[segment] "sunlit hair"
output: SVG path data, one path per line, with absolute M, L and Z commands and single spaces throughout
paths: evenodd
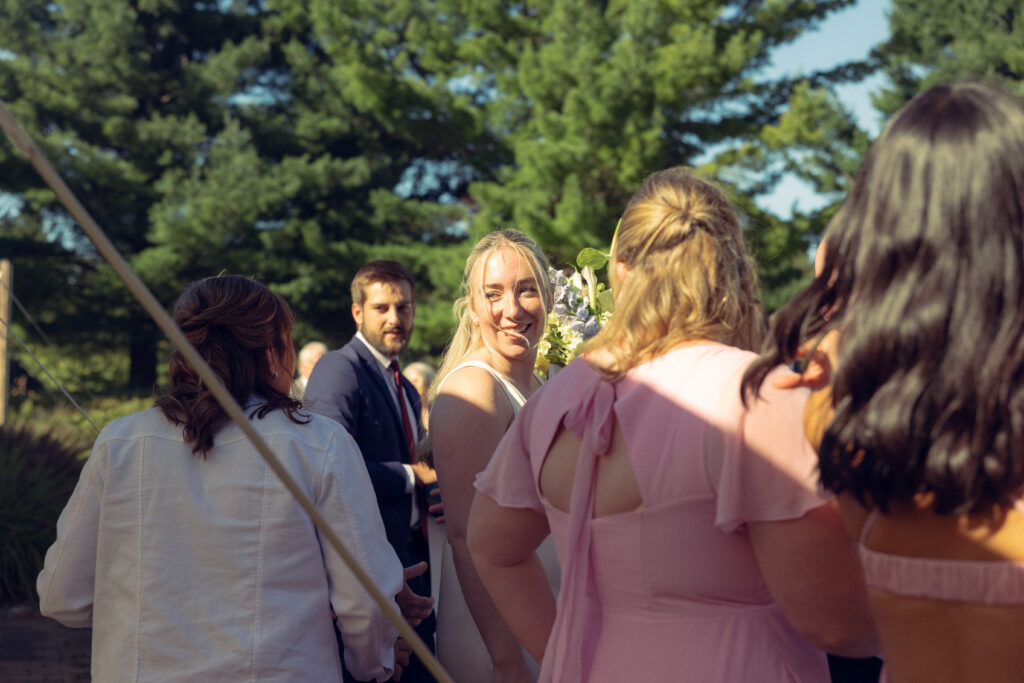
M 316 364 L 329 350 L 325 343 L 318 341 L 310 341 L 304 345 L 300 350 L 297 358 L 298 364 L 297 370 L 301 376 L 308 378 Z
M 490 255 L 505 249 L 514 250 L 529 267 L 536 281 L 541 297 L 544 319 L 553 304 L 553 290 L 547 276 L 548 261 L 536 242 L 521 232 L 514 230 L 500 230 L 488 234 L 475 244 L 467 259 L 461 283 L 459 296 L 452 307 L 457 326 L 454 335 L 444 354 L 436 379 L 427 396 L 431 402 L 436 394 L 439 382 L 469 354 L 481 346 L 483 342 L 478 327 L 473 324 L 470 310 L 473 296 L 483 296 L 483 267 Z
M 613 274 L 615 310 L 611 319 L 586 348 L 601 348 L 611 353 L 615 362 L 601 369 L 609 376 L 620 376 L 632 367 L 662 354 L 684 340 L 707 339 L 750 350 L 758 348 L 765 332 L 765 319 L 759 298 L 756 266 L 743 237 L 738 216 L 721 190 L 684 167 L 676 167 L 651 174 L 630 200 L 619 227 L 609 267 Z M 615 262 L 622 262 L 630 271 L 624 282 L 614 281 Z
M 353 303 L 360 305 L 364 302 L 367 288 L 376 283 L 389 283 L 393 284 L 404 282 L 409 284 L 411 294 L 415 299 L 415 281 L 411 273 L 403 266 L 395 261 L 385 260 L 376 260 L 363 265 L 356 273 L 351 283 L 350 290 Z
M 253 279 L 235 275 L 224 275 L 196 281 L 187 286 L 175 304 L 173 317 L 185 336 L 214 371 L 234 398 L 241 404 L 253 396 L 263 399 L 250 417 L 262 417 L 280 407 L 296 424 L 309 421 L 296 413 L 302 404 L 270 386 L 264 352 L 269 348 L 277 355 L 283 355 L 291 339 L 293 316 L 284 300 Z M 169 371 L 170 389 L 155 402 L 171 422 L 183 426 L 184 441 L 192 446 L 192 453 L 204 457 L 213 448 L 215 435 L 230 419 L 194 370 L 176 349 L 171 355 Z
M 318 341 L 312 341 L 305 344 L 301 349 L 298 356 L 299 364 L 310 363 L 322 357 L 329 350 L 325 343 Z
M 921 494 L 941 514 L 960 514 L 1008 504 L 1024 484 L 1024 104 L 991 85 L 966 82 L 934 87 L 916 97 L 893 118 L 869 152 L 850 193 L 828 227 L 822 273 L 776 316 L 768 352 L 747 375 L 745 388 L 759 387 L 770 367 L 793 360 L 800 343 L 834 327 L 840 330 L 839 364 L 833 373 L 834 418 L 827 428 L 819 452 L 822 483 L 832 491 L 849 491 L 863 503 L 885 510 L 894 502 L 906 502 Z

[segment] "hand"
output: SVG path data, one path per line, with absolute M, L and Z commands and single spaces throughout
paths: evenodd
M 802 371 L 782 374 L 773 381 L 774 386 L 784 389 L 788 388 L 807 387 L 813 390 L 804 408 L 803 421 L 805 435 L 815 450 L 819 449 L 823 435 L 834 414 L 834 407 L 831 383 L 832 370 L 838 364 L 838 351 L 839 331 L 834 329 L 830 331 L 819 340 L 812 340 L 803 344 L 798 352 L 798 361 L 802 361 Z
M 833 329 L 819 340 L 811 340 L 802 344 L 797 353 L 797 360 L 793 365 L 799 365 L 800 369 L 790 367 L 793 372 L 781 375 L 774 380 L 773 384 L 777 387 L 785 389 L 789 388 L 806 387 L 816 391 L 831 383 L 832 368 L 838 363 L 838 352 L 839 330 Z
M 394 673 L 392 679 L 394 681 L 400 681 L 404 669 L 408 666 L 412 649 L 410 645 L 403 638 L 398 638 L 394 645 Z
M 395 597 L 398 606 L 403 617 L 408 621 L 411 626 L 416 626 L 431 613 L 435 602 L 433 598 L 416 594 L 408 585 L 408 580 L 419 576 L 426 572 L 428 566 L 425 561 L 403 569 L 403 578 L 405 582 L 402 589 Z
M 444 523 L 444 508 L 439 486 L 437 484 L 426 487 L 424 491 L 428 505 L 427 512 L 433 516 L 438 523 Z
M 417 485 L 424 486 L 428 486 L 437 482 L 437 476 L 436 471 L 423 461 L 419 461 L 411 466 Z

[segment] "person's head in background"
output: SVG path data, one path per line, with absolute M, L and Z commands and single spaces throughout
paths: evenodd
M 366 264 L 358 270 L 351 283 L 352 306 L 351 311 L 358 330 L 369 344 L 386 357 L 397 358 L 409 343 L 413 330 L 415 314 L 415 281 L 411 273 L 402 265 L 394 261 L 378 260 Z
M 623 215 L 612 249 L 609 272 L 616 303 L 614 315 L 587 348 L 605 348 L 615 359 L 611 367 L 603 368 L 609 375 L 619 375 L 642 362 L 661 355 L 682 341 L 704 339 L 751 350 L 758 348 L 765 332 L 765 318 L 759 297 L 756 265 L 743 236 L 739 218 L 726 196 L 717 186 L 684 167 L 673 167 L 650 175 L 633 195 Z
M 422 413 L 422 421 L 425 428 L 427 427 L 430 403 L 427 398 L 427 393 L 429 388 L 436 378 L 436 371 L 430 364 L 421 361 L 417 361 L 404 366 L 402 370 L 403 375 L 412 383 L 421 397 Z
M 311 341 L 304 345 L 300 350 L 298 357 L 298 370 L 300 377 L 307 381 L 315 365 L 328 350 L 327 346 L 323 342 L 317 341 Z
M 867 155 L 853 187 L 826 230 L 821 274 L 776 316 L 769 362 L 789 362 L 801 343 L 836 328 L 839 332 L 838 359 L 831 378 L 835 413 L 821 443 L 822 482 L 833 491 L 848 490 L 862 502 L 886 510 L 889 504 L 927 495 L 939 514 L 962 514 L 1006 503 L 1024 486 L 1024 459 L 1018 451 L 1024 437 L 1020 408 L 1024 401 L 1024 274 L 1024 103 L 994 86 L 972 81 L 932 87 L 914 98 L 892 118 Z
M 222 275 L 193 282 L 184 289 L 173 308 L 173 318 L 188 340 L 211 367 L 234 398 L 242 405 L 255 397 L 263 402 L 255 415 L 261 418 L 273 409 L 281 408 L 296 422 L 302 421 L 294 416 L 300 405 L 288 395 L 295 364 L 295 354 L 292 339 L 293 316 L 287 304 L 282 298 L 251 278 L 235 275 Z M 186 442 L 192 445 L 194 453 L 203 456 L 213 447 L 215 433 L 230 420 L 226 413 L 179 351 L 171 353 L 169 373 L 170 389 L 155 402 L 168 419 L 183 427 Z

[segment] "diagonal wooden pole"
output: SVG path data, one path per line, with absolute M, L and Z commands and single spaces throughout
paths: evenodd
M 158 301 L 137 275 L 38 148 L 25 133 L 4 103 L 0 101 L 0 126 L 18 150 L 22 152 L 72 216 L 136 298 L 198 374 L 228 415 L 243 431 L 269 466 L 313 521 L 316 527 L 345 562 L 391 622 L 410 645 L 439 683 L 454 683 L 418 635 L 393 605 L 393 598 L 385 596 L 365 569 L 361 566 L 259 435 L 239 405 L 215 373 L 190 343 Z

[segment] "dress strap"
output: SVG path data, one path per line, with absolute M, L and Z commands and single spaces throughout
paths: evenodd
M 595 375 L 580 391 L 580 400 L 563 418 L 564 427 L 582 438 L 575 470 L 571 495 L 568 526 L 568 544 L 556 619 L 545 654 L 540 678 L 541 682 L 584 681 L 589 680 L 589 667 L 601 625 L 601 606 L 595 598 L 596 586 L 591 559 L 591 520 L 593 509 L 597 457 L 606 454 L 610 446 L 615 416 L 616 385 Z
M 505 376 L 486 363 L 480 360 L 470 359 L 461 363 L 454 368 L 443 378 L 438 386 L 438 392 L 443 386 L 445 381 L 453 374 L 457 371 L 466 367 L 476 367 L 487 371 L 496 381 L 501 386 L 513 409 L 513 414 L 518 414 L 520 408 L 526 403 L 526 399 L 516 386 Z
M 879 514 L 878 509 L 876 508 L 872 508 L 869 513 L 863 525 L 860 533 L 859 542 L 860 545 L 865 545 L 867 538 Z

